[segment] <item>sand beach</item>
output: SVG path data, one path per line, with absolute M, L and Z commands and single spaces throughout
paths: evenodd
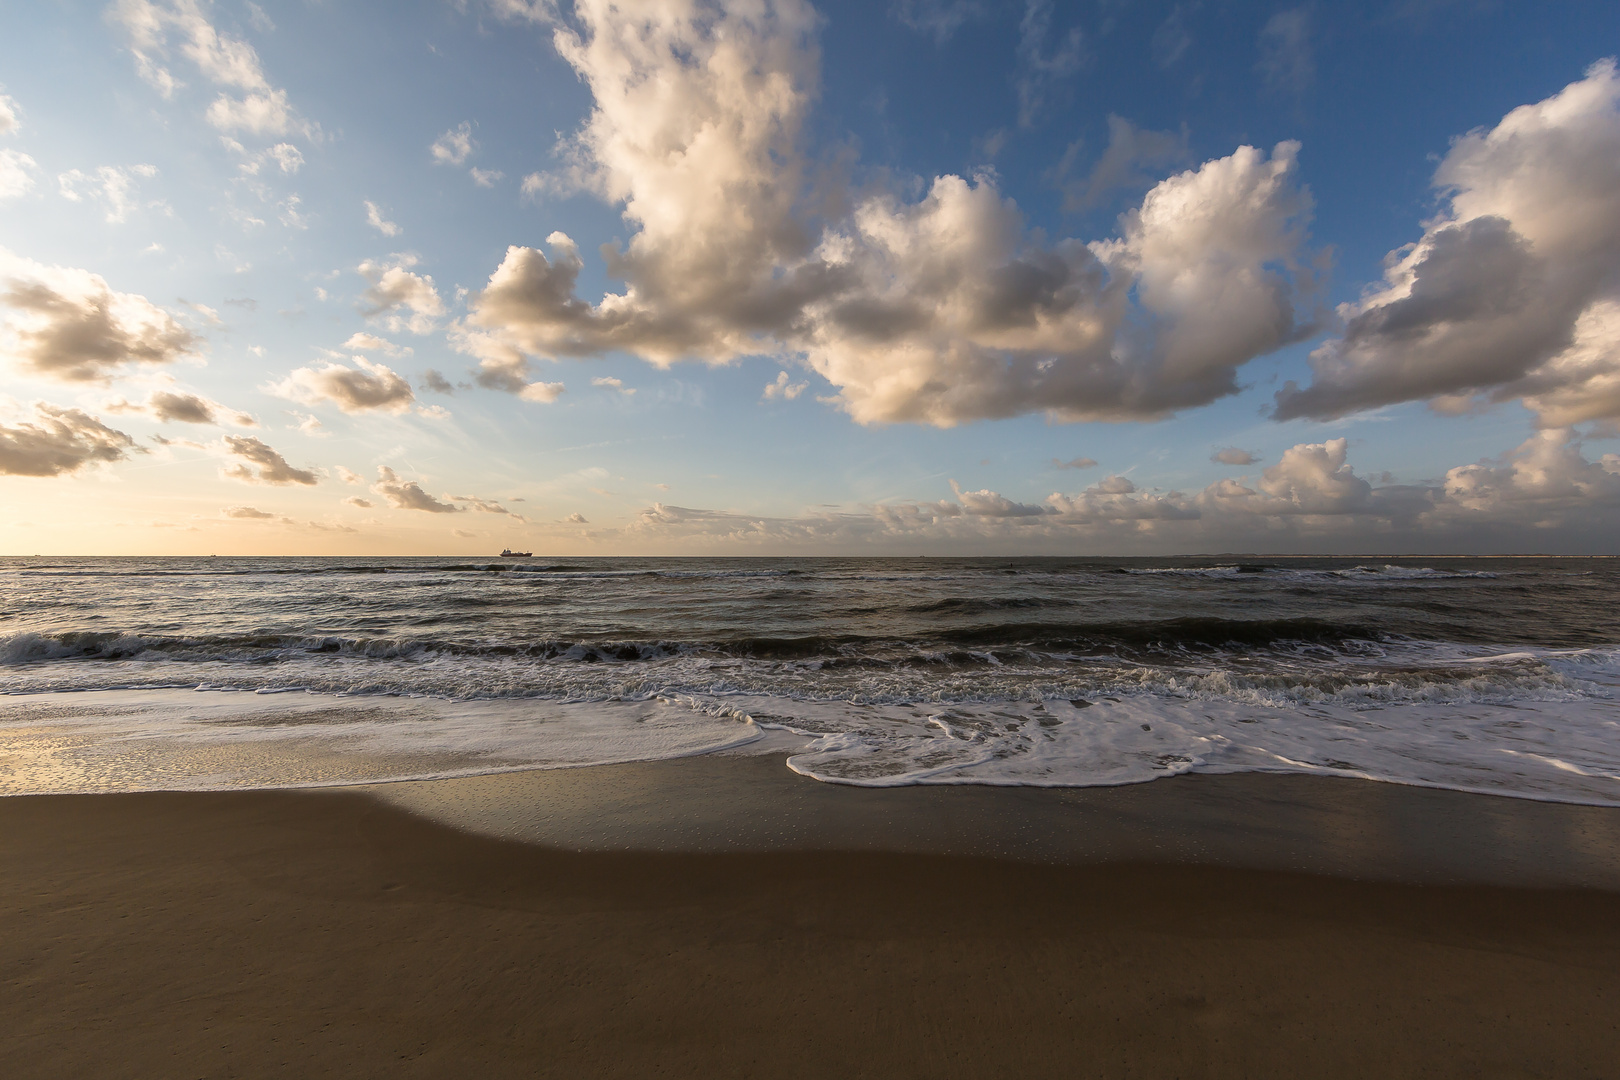
M 1607 1076 L 1620 1040 L 1620 811 L 1359 782 L 1272 776 L 1187 777 L 1118 789 L 915 788 L 865 792 L 815 783 L 765 758 L 713 758 L 338 790 L 35 796 L 0 799 L 0 1000 L 8 1076 L 763 1076 L 980 1077 Z

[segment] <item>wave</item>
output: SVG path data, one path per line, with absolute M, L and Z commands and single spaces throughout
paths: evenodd
M 1500 572 L 1410 567 L 1387 564 L 1376 566 L 1360 565 L 1349 568 L 1300 568 L 1261 564 L 1234 564 L 1202 567 L 1122 567 L 1120 571 L 1128 575 L 1199 578 L 1225 580 L 1253 577 L 1309 582 L 1334 583 L 1342 582 L 1387 584 L 1409 582 L 1449 580 L 1491 580 L 1501 577 Z
M 689 653 L 772 660 L 866 656 L 881 660 L 962 648 L 1005 648 L 1088 655 L 1116 655 L 1307 646 L 1355 647 L 1396 640 L 1394 636 L 1370 625 L 1342 624 L 1314 619 L 1228 619 L 1193 617 L 1140 623 L 1021 622 L 984 624 L 945 630 L 927 639 L 911 640 L 869 635 L 744 636 L 684 641 L 630 635 L 597 639 L 455 640 L 401 636 L 355 636 L 266 632 L 169 636 L 142 631 L 78 630 L 15 633 L 0 639 L 0 666 L 47 660 L 125 660 L 148 658 L 257 662 L 300 655 L 327 654 L 387 661 L 436 654 L 582 661 L 645 661 Z M 1038 606 L 966 601 L 928 605 L 929 610 L 956 614 Z

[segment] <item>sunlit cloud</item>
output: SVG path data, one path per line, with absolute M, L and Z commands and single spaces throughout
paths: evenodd
M 424 491 L 417 481 L 407 481 L 398 476 L 392 469 L 386 466 L 378 466 L 378 482 L 371 486 L 371 491 L 383 497 L 392 508 L 433 513 L 460 513 L 461 508 L 448 501 L 435 498 Z
M 898 192 L 814 192 L 801 134 L 818 75 L 814 10 L 798 0 L 708 8 L 653 18 L 654 4 L 577 4 L 579 31 L 557 30 L 558 49 L 594 93 L 594 111 L 562 149 L 566 164 L 548 183 L 576 186 L 619 204 L 632 235 L 624 248 L 606 249 L 607 271 L 628 286 L 594 304 L 575 295 L 585 260 L 573 238 L 558 231 L 547 237 L 548 252 L 513 245 L 454 331 L 457 345 L 479 360 L 484 384 L 524 385 L 531 360 L 628 351 L 661 366 L 689 357 L 718 363 L 751 354 L 798 356 L 837 389 L 832 400 L 860 423 L 917 422 L 940 426 L 1034 411 L 1065 420 L 1154 418 L 1237 392 L 1236 368 L 1309 332 L 1295 306 L 1315 286 L 1304 244 L 1312 202 L 1297 177 L 1298 144 L 1282 142 L 1269 154 L 1248 146 L 1159 183 L 1122 221 L 1118 238 L 1091 243 L 1040 240 L 990 176 L 938 176 L 915 201 Z M 849 216 L 812 233 L 810 200 L 824 206 L 840 197 L 854 206 Z
M 362 293 L 361 312 L 369 318 L 381 318 L 394 333 L 406 330 L 418 334 L 427 334 L 434 328 L 436 318 L 444 313 L 444 305 L 431 276 L 416 274 L 410 270 L 418 261 L 412 256 L 397 255 L 385 262 L 366 260 L 359 265 L 358 272 L 372 284 Z
M 101 276 L 82 269 L 44 265 L 14 255 L 0 247 L 0 304 L 7 310 L 0 325 L 0 355 L 20 364 L 25 372 L 71 382 L 105 381 L 113 374 L 133 366 L 167 365 L 197 353 L 202 341 L 167 312 L 140 295 L 113 291 Z
M 138 74 L 168 101 L 185 85 L 169 66 L 172 53 L 183 57 L 207 80 L 222 89 L 205 112 L 208 122 L 222 131 L 241 131 L 255 135 L 319 137 L 319 127 L 300 116 L 290 104 L 286 91 L 272 85 L 265 75 L 257 51 L 245 40 L 221 33 L 205 15 L 206 5 L 196 0 L 171 0 L 167 4 L 145 0 L 118 0 L 108 10 L 108 20 L 123 28 Z
M 389 367 L 357 356 L 353 358 L 356 368 L 329 362 L 316 367 L 304 367 L 293 370 L 283 381 L 265 387 L 267 392 L 308 405 L 331 403 L 348 414 L 376 411 L 398 414 L 408 411 L 416 399 L 408 382 Z
M 1290 383 L 1276 395 L 1278 419 L 1339 416 L 1400 401 L 1427 400 L 1441 413 L 1464 412 L 1479 405 L 1519 398 L 1549 427 L 1620 418 L 1620 76 L 1612 59 L 1595 63 L 1584 78 L 1542 102 L 1516 108 L 1490 130 L 1478 130 L 1455 140 L 1433 177 L 1447 204 L 1416 243 L 1389 254 L 1385 280 L 1362 299 L 1339 307 L 1344 332 L 1311 352 L 1314 380 L 1303 389 Z
M 281 486 L 288 485 L 315 486 L 320 480 L 313 470 L 295 468 L 278 452 L 257 438 L 249 437 L 227 436 L 222 440 L 226 453 L 238 459 L 237 463 L 226 466 L 221 472 L 225 478 L 247 483 Z
M 109 427 L 96 418 L 80 410 L 37 403 L 30 419 L 11 425 L 0 423 L 0 474 L 33 477 L 54 477 L 75 473 L 95 465 L 123 461 L 132 452 L 141 452 L 129 435 Z

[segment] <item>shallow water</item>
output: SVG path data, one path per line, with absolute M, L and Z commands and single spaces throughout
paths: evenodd
M 790 750 L 789 767 L 817 779 L 863 785 L 962 783 L 1065 786 L 1130 783 L 1183 772 L 1273 771 L 1354 776 L 1563 801 L 1620 803 L 1620 565 L 1604 559 L 576 559 L 0 559 L 0 693 L 0 792 L 305 785 L 662 758 L 751 745 Z

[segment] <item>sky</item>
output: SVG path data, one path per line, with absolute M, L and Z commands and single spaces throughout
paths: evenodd
M 1463 554 L 1620 554 L 1620 5 L 1373 0 L 1369 4 L 1008 0 L 398 0 L 382 4 L 331 0 L 0 0 L 0 554 L 124 554 L 804 555 Z

